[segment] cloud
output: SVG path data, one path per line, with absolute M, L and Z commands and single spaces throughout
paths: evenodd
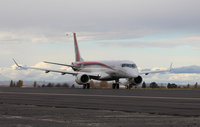
M 151 69 L 152 71 L 161 70 L 166 70 L 168 68 L 163 68 L 155 67 Z
M 15 64 L 11 66 L 12 71 L 13 70 L 17 70 L 18 66 Z M 20 64 L 20 66 L 21 66 L 21 65 Z
M 181 35 L 182 38 L 165 39 L 153 40 L 152 39 L 146 40 L 142 40 L 142 37 L 140 40 L 136 39 L 128 39 L 122 40 L 108 41 L 103 41 L 95 42 L 103 46 L 111 46 L 127 48 L 169 48 L 167 49 L 172 48 L 180 46 L 191 46 L 196 48 L 200 48 L 200 34 L 194 33 L 196 34 L 191 34 Z
M 55 32 L 51 33 L 51 32 L 46 31 L 46 29 L 34 28 L 36 29 L 32 32 L 29 32 L 33 30 L 29 29 L 24 29 L 20 31 L 11 32 L 7 31 L 0 31 L 0 44 L 10 44 L 27 43 L 51 43 L 62 42 L 69 41 L 66 38 L 65 34 L 61 32 L 58 34 Z M 43 31 L 42 33 L 40 32 Z M 55 35 L 50 35 L 53 34 Z
M 45 73 L 44 71 L 34 70 L 26 70 L 18 68 L 15 64 L 10 67 L 1 68 L 0 71 L 0 80 L 4 81 L 7 80 L 19 80 L 19 79 L 27 81 L 58 81 L 65 82 L 65 81 L 73 79 L 73 76 L 63 76 L 57 73 L 49 72 L 51 73 Z M 36 64 L 32 67 L 45 68 L 51 68 L 51 66 L 47 64 L 45 64 L 41 62 L 40 62 Z M 70 78 L 65 78 L 68 77 Z
M 189 74 L 193 73 L 200 74 L 200 66 L 196 65 L 190 65 L 192 66 L 188 66 L 173 68 L 171 69 L 170 73 L 179 74 L 183 74 L 188 73 Z M 142 69 L 140 68 L 139 70 L 143 71 L 147 71 L 162 70 L 166 69 L 168 68 L 163 68 L 155 67 L 151 69 Z
M 4 1 L 0 9 L 1 21 L 0 27 L 2 32 L 12 32 L 12 36 L 11 34 L 0 37 L 2 41 L 15 43 L 18 42 L 53 42 L 64 41 L 63 33 L 70 31 L 80 33 L 80 40 L 98 40 L 129 39 L 141 37 L 157 33 L 165 33 L 174 31 L 193 30 L 199 30 L 200 17 L 197 15 L 200 10 L 199 6 L 200 2 L 195 0 L 190 1 L 184 0 L 174 0 L 173 2 L 166 0 L 161 1 L 157 0 L 148 0 L 150 1 L 142 0 L 141 1 L 135 0 L 128 0 L 124 1 L 118 0 L 114 1 L 110 0 L 109 1 L 105 0 L 98 1 L 86 0 L 84 2 L 80 0 L 76 1 L 69 1 L 61 0 L 58 2 L 54 0 L 50 1 L 44 0 L 38 4 L 38 2 L 32 1 L 21 0 L 21 2 L 12 2 Z M 82 33 L 85 33 L 85 37 Z M 20 37 L 18 33 L 20 33 Z
M 71 67 L 63 66 L 62 66 L 58 69 L 62 70 L 67 71 L 73 71 Z
M 146 76 L 147 75 L 142 76 L 144 81 L 147 82 L 155 82 L 153 81 L 160 83 L 170 83 L 185 84 L 193 84 L 200 81 L 200 74 L 192 73 L 181 73 L 177 74 L 171 73 L 157 73 L 155 74 L 150 74 Z
M 153 81 L 161 83 L 169 83 L 167 82 L 173 83 L 184 84 L 193 83 L 193 84 L 200 81 L 200 66 L 194 65 L 190 65 L 192 66 L 177 67 L 179 68 L 172 68 L 171 72 L 163 73 L 158 73 L 146 75 L 142 75 L 144 81 L 147 82 L 153 82 Z M 158 70 L 165 69 L 163 68 L 157 68 L 158 67 L 151 69 L 151 70 L 156 70 L 154 69 Z M 146 70 L 150 70 L 150 69 L 142 69 L 142 71 Z
M 0 51 L 0 55 L 9 55 L 13 53 L 10 51 Z
M 50 65 L 43 62 L 40 62 L 36 64 L 32 67 L 39 68 L 47 68 L 47 69 L 52 67 Z

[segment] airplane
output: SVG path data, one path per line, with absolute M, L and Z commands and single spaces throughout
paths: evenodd
M 162 70 L 148 71 L 143 71 L 139 72 L 138 68 L 135 63 L 129 60 L 114 60 L 94 61 L 85 61 L 81 56 L 78 45 L 76 35 L 76 33 L 73 33 L 74 40 L 75 58 L 75 62 L 72 62 L 72 65 L 59 63 L 51 62 L 44 61 L 44 63 L 58 65 L 71 67 L 73 70 L 73 72 L 68 71 L 56 70 L 47 69 L 41 68 L 30 67 L 20 66 L 13 58 L 13 60 L 18 67 L 24 69 L 32 69 L 45 71 L 46 73 L 53 72 L 61 73 L 61 75 L 69 74 L 75 76 L 75 82 L 80 85 L 83 85 L 83 89 L 90 89 L 90 83 L 89 83 L 91 79 L 102 81 L 115 81 L 112 85 L 113 90 L 114 89 L 119 89 L 119 83 L 120 85 L 119 79 L 123 79 L 124 78 L 128 81 L 128 85 L 126 85 L 126 88 L 129 89 L 133 86 L 136 86 L 142 83 L 143 80 L 141 76 L 143 74 L 147 75 L 151 73 L 167 72 L 171 71 L 172 67 L 171 63 L 170 68 Z

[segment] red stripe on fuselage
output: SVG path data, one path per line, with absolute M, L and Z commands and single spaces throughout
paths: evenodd
M 98 62 L 79 62 L 77 63 L 75 64 L 77 65 L 84 64 L 88 63 L 87 64 L 89 63 L 90 64 L 98 64 L 104 66 L 113 70 L 117 70 L 105 64 Z

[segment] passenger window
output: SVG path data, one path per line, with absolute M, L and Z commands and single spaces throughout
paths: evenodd
M 138 67 L 134 64 L 123 64 L 120 66 L 125 67 L 135 68 Z

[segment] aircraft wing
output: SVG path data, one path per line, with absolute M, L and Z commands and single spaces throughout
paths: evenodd
M 160 70 L 150 71 L 143 71 L 139 72 L 140 76 L 142 74 L 148 75 L 150 73 L 155 73 L 166 72 L 170 72 L 172 68 L 172 64 L 171 62 L 170 68 L 164 70 Z
M 26 67 L 18 65 L 18 64 L 13 58 L 13 60 L 18 67 L 24 69 L 31 69 L 45 71 L 46 73 L 53 72 L 61 73 L 62 75 L 69 74 L 73 75 L 74 76 L 80 74 L 86 74 L 91 77 L 95 77 L 98 78 L 101 76 L 99 74 L 91 73 L 87 72 L 89 73 L 83 72 L 72 72 L 66 71 L 56 70 L 48 69 L 40 68 L 30 67 Z
M 44 61 L 44 63 L 52 64 L 57 65 L 65 66 L 74 67 L 74 65 L 61 64 L 61 63 L 50 62 Z

